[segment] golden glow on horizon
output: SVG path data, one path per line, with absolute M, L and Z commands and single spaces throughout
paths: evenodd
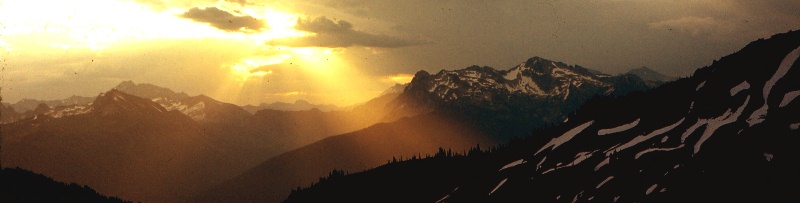
M 405 84 L 411 82 L 412 78 L 413 80 L 414 75 L 408 74 L 398 74 L 389 78 L 391 80 L 396 83 L 401 84 Z
M 5 38 L 11 38 L 22 35 L 37 35 L 39 39 L 47 41 L 53 46 L 61 49 L 80 48 L 87 48 L 93 50 L 102 50 L 119 41 L 130 41 L 159 38 L 188 38 L 217 37 L 225 35 L 225 33 L 196 23 L 187 23 L 187 20 L 178 18 L 169 12 L 155 12 L 143 6 L 130 2 L 99 0 L 71 1 L 32 1 L 22 1 L 4 2 L 0 7 L 0 21 L 3 25 L 0 35 Z M 9 42 L 16 47 L 26 48 L 28 44 Z
M 263 77 L 274 72 L 271 70 L 262 70 L 263 67 L 280 63 L 287 59 L 291 58 L 291 56 L 286 54 L 279 54 L 281 55 L 269 56 L 260 56 L 248 58 L 241 60 L 241 63 L 238 63 L 231 66 L 231 71 L 234 76 L 236 81 L 241 82 L 247 82 L 250 78 L 257 77 Z
M 92 50 L 102 50 L 119 41 L 138 41 L 152 39 L 225 38 L 236 40 L 251 40 L 253 44 L 263 45 L 266 41 L 278 38 L 298 37 L 310 34 L 293 29 L 298 16 L 273 9 L 257 7 L 242 9 L 241 12 L 266 21 L 268 28 L 262 32 L 254 33 L 225 32 L 205 24 L 191 21 L 178 16 L 187 10 L 174 8 L 158 12 L 150 9 L 146 6 L 127 1 L 93 0 L 69 1 L 55 1 L 27 0 L 4 2 L 0 6 L 0 21 L 2 25 L 0 32 L 0 46 L 7 47 L 26 47 L 26 44 L 19 44 L 2 39 L 23 35 L 40 35 L 39 39 L 47 40 L 53 47 L 61 49 L 80 48 L 88 48 Z
M 226 2 L 198 6 L 210 7 L 214 6 L 227 11 L 262 19 L 266 22 L 266 28 L 257 32 L 229 32 L 179 16 L 196 5 L 179 8 L 169 7 L 157 10 L 133 1 L 97 0 L 66 1 L 52 0 L 6 1 L 0 0 L 0 52 L 13 53 L 18 56 L 14 61 L 38 61 L 44 57 L 53 62 L 36 64 L 44 67 L 22 66 L 9 68 L 12 77 L 17 78 L 17 83 L 42 83 L 46 80 L 55 80 L 81 73 L 98 73 L 156 65 L 152 68 L 174 68 L 170 67 L 157 67 L 161 60 L 174 60 L 166 57 L 178 57 L 190 59 L 194 57 L 221 55 L 220 59 L 197 60 L 209 65 L 185 63 L 185 70 L 201 66 L 206 67 L 201 71 L 192 71 L 182 75 L 163 75 L 164 79 L 177 76 L 203 78 L 216 81 L 217 92 L 202 92 L 223 101 L 241 104 L 257 102 L 254 98 L 264 101 L 305 99 L 317 103 L 334 103 L 338 105 L 347 105 L 365 101 L 379 94 L 387 82 L 381 78 L 367 77 L 345 60 L 344 54 L 347 48 L 303 47 L 273 46 L 266 42 L 280 38 L 296 38 L 302 41 L 302 37 L 315 34 L 294 29 L 298 18 L 306 17 L 262 5 L 237 6 Z M 104 57 L 127 58 L 142 60 L 131 63 L 105 63 Z M 275 87 L 273 81 L 300 81 L 297 88 Z M 161 42 L 182 40 L 201 47 L 186 46 L 181 44 L 165 44 Z M 126 75 L 119 75 L 110 80 L 122 78 L 126 80 L 137 79 Z M 199 73 L 211 73 L 216 71 L 222 74 L 204 77 Z M 203 43 L 209 39 L 227 44 Z M 403 81 L 403 77 L 392 77 L 393 82 Z M 207 67 L 218 67 L 222 69 L 211 70 Z M 46 72 L 48 77 L 38 77 Z M 284 82 L 283 86 L 294 83 Z

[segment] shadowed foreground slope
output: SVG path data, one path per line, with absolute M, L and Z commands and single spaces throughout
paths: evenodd
M 0 202 L 94 202 L 117 203 L 128 202 L 115 197 L 111 197 L 103 196 L 87 186 L 80 186 L 74 183 L 68 184 L 55 181 L 51 178 L 18 168 L 5 168 L 0 171 L 0 198 Z
M 455 178 L 437 178 L 458 174 L 440 168 L 441 162 L 459 159 L 432 158 L 388 165 L 371 171 L 334 178 L 309 188 L 295 192 L 287 202 L 367 202 L 371 201 L 394 202 L 394 198 L 379 195 L 401 190 L 405 202 L 714 202 L 799 202 L 800 172 L 800 116 L 800 82 L 800 30 L 753 42 L 740 51 L 716 61 L 710 66 L 697 70 L 693 76 L 672 82 L 648 92 L 615 98 L 602 98 L 589 101 L 560 126 L 538 130 L 529 139 L 514 142 L 483 157 L 466 157 L 458 166 L 471 171 Z M 432 178 L 396 179 L 416 175 Z M 419 189 L 405 185 L 420 185 Z
M 495 142 L 476 129 L 466 126 L 461 126 L 462 121 L 454 121 L 430 114 L 426 114 L 389 123 L 378 124 L 362 130 L 328 138 L 304 147 L 283 154 L 273 158 L 261 164 L 232 180 L 218 186 L 196 197 L 190 202 L 280 202 L 288 196 L 291 190 L 299 186 L 308 186 L 333 170 L 342 170 L 350 172 L 356 172 L 372 168 L 386 163 L 394 157 L 409 157 L 435 153 L 439 147 L 449 148 L 455 151 L 464 151 L 479 144 L 492 146 Z

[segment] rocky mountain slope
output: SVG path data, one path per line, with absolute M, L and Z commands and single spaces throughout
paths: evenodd
M 795 182 L 800 181 L 798 148 L 794 146 L 800 139 L 800 103 L 796 99 L 800 94 L 800 61 L 800 31 L 793 31 L 753 42 L 740 51 L 716 61 L 710 66 L 697 70 L 691 77 L 671 82 L 651 91 L 617 98 L 603 98 L 590 101 L 561 125 L 534 131 L 534 136 L 515 142 L 486 154 L 477 153 L 464 156 L 449 156 L 395 163 L 366 172 L 332 178 L 307 189 L 296 191 L 287 202 L 305 202 L 318 200 L 359 202 L 379 199 L 393 202 L 392 195 L 402 196 L 403 200 L 415 202 L 515 202 L 523 201 L 552 202 L 793 202 L 799 199 Z M 420 185 L 422 189 L 400 185 Z M 454 164 L 442 165 L 446 161 Z
M 166 201 L 217 183 L 244 170 L 245 164 L 240 162 L 225 151 L 220 150 L 217 143 L 212 142 L 213 136 L 204 132 L 202 126 L 187 116 L 176 111 L 169 111 L 152 101 L 127 94 L 117 90 L 112 90 L 98 96 L 91 104 L 82 109 L 81 113 L 61 117 L 41 115 L 2 126 L 3 144 L 3 165 L 23 168 L 39 172 L 60 181 L 76 182 L 83 185 L 89 185 L 103 193 L 137 201 Z
M 307 185 L 332 170 L 360 171 L 376 167 L 395 156 L 419 156 L 436 152 L 439 147 L 451 148 L 457 151 L 463 151 L 480 144 L 484 146 L 494 146 L 512 137 L 528 135 L 534 127 L 562 121 L 562 117 L 593 96 L 622 94 L 649 89 L 637 76 L 627 75 L 613 77 L 591 73 L 582 67 L 568 65 L 535 57 L 510 70 L 499 71 L 492 68 L 475 66 L 453 71 L 442 71 L 433 76 L 422 71 L 399 93 L 400 86 L 393 87 L 387 95 L 399 95 L 389 100 L 377 99 L 373 101 L 388 101 L 384 108 L 390 111 L 382 118 L 388 123 L 377 125 L 358 131 L 328 138 L 299 149 L 282 154 L 259 165 L 242 175 L 197 196 L 190 201 L 219 201 L 223 200 L 271 202 L 278 202 L 285 198 L 294 187 Z M 369 112 L 379 110 L 357 107 L 352 110 Z M 304 171 L 300 175 L 295 171 Z
M 617 96 L 653 88 L 636 76 L 630 75 L 611 76 L 593 73 L 585 68 L 552 61 L 538 57 L 534 57 L 521 64 L 508 70 L 497 70 L 490 67 L 475 66 L 453 71 L 444 70 L 432 75 L 425 71 L 418 72 L 403 93 L 388 107 L 393 111 L 388 116 L 401 117 L 435 111 L 447 113 L 455 117 L 464 117 L 473 118 L 475 124 L 497 135 L 499 139 L 527 136 L 532 129 L 555 123 L 559 123 L 570 113 L 574 111 L 588 99 L 598 96 Z
M 100 95 L 88 104 L 51 107 L 43 104 L 17 118 L 23 118 L 2 125 L 3 165 L 38 171 L 59 181 L 66 181 L 89 185 L 104 193 L 138 201 L 176 201 L 201 189 L 205 189 L 281 153 L 298 148 L 332 135 L 341 134 L 365 128 L 380 121 L 386 103 L 395 98 L 397 94 L 386 95 L 346 111 L 324 112 L 317 110 L 287 112 L 271 110 L 262 110 L 253 115 L 235 105 L 217 101 L 204 95 L 190 96 L 157 86 L 126 81 L 110 91 Z M 126 93 L 122 90 L 128 91 L 153 98 L 143 98 Z M 13 112 L 11 108 L 3 108 L 4 116 L 6 111 Z

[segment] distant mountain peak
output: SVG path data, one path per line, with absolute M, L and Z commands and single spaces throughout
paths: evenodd
M 632 69 L 626 73 L 631 74 L 632 74 L 637 76 L 646 81 L 650 81 L 663 82 L 672 81 L 676 79 L 675 77 L 668 76 L 651 69 L 645 66 L 641 66 L 643 67 Z
M 650 71 L 655 72 L 655 71 L 645 66 L 642 66 L 638 68 L 631 69 L 631 71 L 637 70 L 646 71 Z
M 108 115 L 117 112 L 127 112 L 150 113 L 159 113 L 168 111 L 165 108 L 158 104 L 149 100 L 131 95 L 116 89 L 113 89 L 107 92 L 101 93 L 92 104 L 92 112 L 96 112 L 104 115 Z
M 420 71 L 416 72 L 414 78 L 413 76 L 412 81 L 413 83 L 413 79 L 419 78 L 423 78 L 431 76 L 430 75 L 430 73 L 424 70 L 418 70 Z
M 299 99 L 292 103 L 282 102 L 266 103 L 262 103 L 256 106 L 249 105 L 242 107 L 247 111 L 253 114 L 261 110 L 266 110 L 291 111 L 302 111 L 316 109 L 322 111 L 332 111 L 340 108 L 336 106 L 331 104 L 314 104 L 306 100 Z
M 199 94 L 201 95 L 195 96 L 197 99 L 204 100 L 212 100 L 216 102 L 219 102 L 214 99 L 204 94 Z
M 383 92 L 377 97 L 379 97 L 391 94 L 398 94 L 403 92 L 408 85 L 410 83 L 400 84 L 398 83 Z
M 128 81 L 123 81 L 114 88 L 115 89 L 126 89 L 131 88 L 136 86 L 136 84 L 131 80 L 126 80 Z
M 609 88 L 613 82 L 593 73 L 588 69 L 575 65 L 568 65 L 562 62 L 556 62 L 536 56 L 528 59 L 527 61 L 507 70 L 498 70 L 485 66 L 472 66 L 458 70 L 441 70 L 433 76 L 424 71 L 417 72 L 408 89 L 416 91 L 425 91 L 435 94 L 444 101 L 459 100 L 473 100 L 479 103 L 483 101 L 491 102 L 492 98 L 501 97 L 508 97 L 512 95 L 524 95 L 535 98 L 554 97 L 566 99 L 570 96 L 570 88 L 580 88 L 585 85 L 589 85 L 599 88 Z
M 73 95 L 73 96 L 60 100 L 43 100 L 27 99 L 23 99 L 13 104 L 9 104 L 9 106 L 19 113 L 23 113 L 27 111 L 35 110 L 39 105 L 43 103 L 50 107 L 55 108 L 61 106 L 80 105 L 84 105 L 89 103 L 93 101 L 95 97 L 85 97 Z
M 491 67 L 471 66 L 463 69 L 453 70 L 442 70 L 432 75 L 425 71 L 419 71 L 397 99 L 392 102 L 393 114 L 388 120 L 434 111 L 446 111 L 450 113 L 489 111 L 514 111 L 520 114 L 534 115 L 535 119 L 541 119 L 532 123 L 550 123 L 563 120 L 564 116 L 575 110 L 585 101 L 598 95 L 623 95 L 629 92 L 640 91 L 652 88 L 638 77 L 595 75 L 588 69 L 575 65 L 568 65 L 562 62 L 557 62 L 538 57 L 533 57 L 507 70 L 497 70 Z M 549 109 L 547 113 L 542 113 L 541 109 Z
M 141 83 L 137 84 L 132 81 L 128 80 L 120 83 L 120 84 L 113 88 L 114 89 L 133 95 L 140 97 L 152 99 L 159 98 L 170 100 L 177 100 L 187 98 L 190 96 L 185 93 L 177 93 L 170 89 L 162 87 L 147 83 Z
M 301 100 L 297 100 L 293 103 L 296 105 L 312 105 L 311 103 L 305 100 L 299 99 Z

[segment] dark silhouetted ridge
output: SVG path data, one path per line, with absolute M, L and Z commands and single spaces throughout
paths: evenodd
M 671 82 L 649 91 L 617 97 L 603 97 L 592 99 L 573 114 L 561 125 L 533 130 L 533 136 L 511 142 L 484 155 L 446 158 L 438 157 L 389 164 L 369 171 L 347 175 L 336 174 L 307 189 L 295 190 L 287 202 L 364 202 L 368 201 L 399 202 L 720 202 L 800 202 L 800 154 L 800 98 L 800 31 L 793 31 L 750 43 L 740 51 L 724 57 L 710 66 L 699 69 L 690 77 Z
M 116 197 L 108 197 L 100 194 L 87 186 L 81 186 L 74 183 L 68 184 L 56 181 L 51 178 L 22 169 L 18 168 L 5 168 L 0 171 L 0 180 L 2 180 L 2 184 L 0 184 L 0 202 L 99 202 L 109 203 L 124 202 L 131 202 L 122 200 Z

